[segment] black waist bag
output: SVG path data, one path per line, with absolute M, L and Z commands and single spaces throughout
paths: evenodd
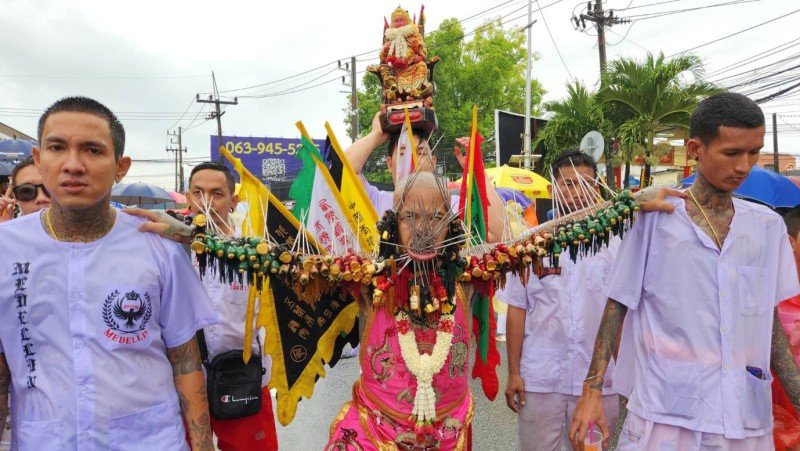
M 206 363 L 207 377 L 207 390 L 210 412 L 213 418 L 220 419 L 233 419 L 247 417 L 259 413 L 262 403 L 262 376 L 265 372 L 260 353 L 253 353 L 248 364 L 243 363 L 242 350 L 230 350 L 214 357 L 210 363 Z

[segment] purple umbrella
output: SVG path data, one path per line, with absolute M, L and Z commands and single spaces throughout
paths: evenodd
M 136 183 L 132 184 L 121 184 L 117 185 L 112 189 L 111 200 L 126 205 L 130 205 L 143 206 L 157 204 L 174 203 L 174 201 L 167 191 L 159 187 L 143 183 Z
M 19 161 L 31 155 L 33 146 L 33 143 L 27 141 L 15 139 L 6 140 L 0 141 L 0 159 L 14 161 Z

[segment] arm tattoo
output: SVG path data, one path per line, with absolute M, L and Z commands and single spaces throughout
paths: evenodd
M 183 414 L 187 413 L 189 409 L 189 402 L 185 395 L 179 390 L 177 392 L 179 400 L 180 409 Z
M 780 322 L 776 308 L 774 315 L 772 336 L 771 357 L 771 367 L 784 389 L 787 395 L 798 413 L 800 413 L 800 378 L 795 360 L 792 354 L 787 337 Z
M 210 426 L 209 417 L 208 413 L 203 413 L 199 419 L 199 422 L 193 419 L 191 420 L 190 427 L 193 433 L 194 439 L 197 442 L 193 444 L 192 448 L 203 450 L 207 449 L 214 450 L 212 432 Z M 210 448 L 207 447 L 210 443 Z
M 8 366 L 4 354 L 0 354 L 0 440 L 2 437 L 4 432 L 9 411 L 9 395 L 8 395 L 11 378 L 10 370 Z
M 603 380 L 609 361 L 616 352 L 620 338 L 620 333 L 627 310 L 627 307 L 609 298 L 605 308 L 595 342 L 592 359 L 585 384 L 589 388 L 598 390 L 602 390 Z
M 197 344 L 196 337 L 183 344 L 176 347 L 167 349 L 168 358 L 172 366 L 174 377 L 191 373 L 202 370 L 202 364 L 199 349 Z

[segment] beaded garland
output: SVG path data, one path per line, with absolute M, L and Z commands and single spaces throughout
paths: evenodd
M 394 256 L 396 252 L 396 215 L 391 211 L 387 211 L 377 225 L 382 240 L 376 257 L 350 253 L 339 256 L 310 254 L 292 250 L 288 245 L 271 243 L 262 237 L 224 238 L 206 230 L 207 219 L 202 213 L 193 218 L 194 236 L 191 248 L 196 253 L 202 277 L 210 267 L 224 283 L 246 282 L 260 289 L 266 276 L 293 288 L 305 301 L 312 302 L 321 294 L 344 288 L 356 294 L 363 287 L 373 287 L 372 300 L 375 305 L 382 305 L 402 274 L 398 274 Z M 441 286 L 420 287 L 419 305 L 409 305 L 412 311 L 438 310 L 428 306 L 452 297 L 455 282 L 469 283 L 482 292 L 487 291 L 491 283 L 503 284 L 507 273 L 519 275 L 525 283 L 531 271 L 540 271 L 542 259 L 550 256 L 552 266 L 558 266 L 559 258 L 566 253 L 573 261 L 580 255 L 594 253 L 607 244 L 612 236 L 622 236 L 632 224 L 635 211 L 640 210 L 629 190 L 618 194 L 604 207 L 579 212 L 541 225 L 519 238 L 505 243 L 487 244 L 465 249 L 459 244 L 450 245 L 439 252 L 439 263 L 431 280 L 441 281 Z M 450 235 L 460 233 L 461 225 L 455 221 L 450 225 Z

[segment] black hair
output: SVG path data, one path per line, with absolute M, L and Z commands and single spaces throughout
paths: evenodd
M 12 171 L 10 179 L 12 186 L 17 186 L 16 179 L 17 174 L 24 168 L 28 166 L 34 165 L 34 161 L 32 156 L 29 156 L 16 164 Z
M 388 143 L 388 150 L 387 150 L 389 157 L 393 157 L 395 149 L 397 145 L 401 135 L 400 133 L 396 133 L 391 135 Z M 423 130 L 416 130 L 412 129 L 412 133 L 418 138 L 420 142 L 428 140 L 429 136 L 429 133 Z
M 551 168 L 554 179 L 559 178 L 561 174 L 561 169 L 565 167 L 577 167 L 582 166 L 592 168 L 595 177 L 598 171 L 596 163 L 592 157 L 578 150 L 570 149 L 558 156 L 551 165 Z
M 765 122 L 763 111 L 754 101 L 744 95 L 732 92 L 724 92 L 710 96 L 699 103 L 691 115 L 689 134 L 689 138 L 697 138 L 706 143 L 710 143 L 719 136 L 719 127 L 724 126 L 728 127 L 752 129 L 764 126 Z
M 38 124 L 38 136 L 41 145 L 43 138 L 44 126 L 47 119 L 50 115 L 60 112 L 76 112 L 92 114 L 108 121 L 110 132 L 111 141 L 114 148 L 115 158 L 119 158 L 124 154 L 125 140 L 125 131 L 122 124 L 111 110 L 97 101 L 86 97 L 78 96 L 61 98 L 46 109 L 40 118 Z
M 235 179 L 233 174 L 227 166 L 222 163 L 211 161 L 207 161 L 199 164 L 192 169 L 189 178 L 189 184 L 191 187 L 191 182 L 194 175 L 201 170 L 213 170 L 221 172 L 225 175 L 225 178 L 231 195 L 233 195 L 235 191 Z
M 783 214 L 783 218 L 786 225 L 788 234 L 793 237 L 797 237 L 798 233 L 800 233 L 800 205 L 791 208 Z

